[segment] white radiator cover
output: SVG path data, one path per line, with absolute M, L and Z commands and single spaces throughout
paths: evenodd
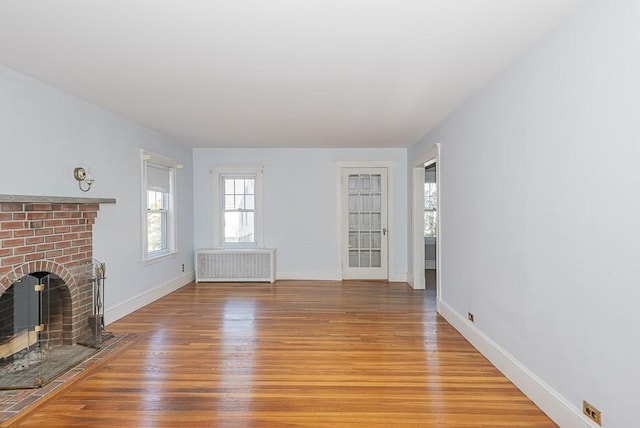
M 201 249 L 196 251 L 195 267 L 196 271 L 196 282 L 268 282 L 273 283 L 275 279 L 275 249 Z

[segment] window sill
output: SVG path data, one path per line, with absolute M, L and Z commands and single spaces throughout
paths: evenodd
M 171 253 L 167 253 L 154 256 L 143 259 L 142 263 L 144 267 L 145 266 L 152 265 L 166 260 L 171 259 L 176 257 L 178 253 L 176 252 L 169 252 Z

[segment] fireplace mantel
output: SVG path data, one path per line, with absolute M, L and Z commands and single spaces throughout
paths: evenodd
M 41 196 L 35 195 L 16 195 L 0 194 L 0 202 L 15 203 L 60 203 L 83 204 L 113 204 L 117 202 L 114 198 L 98 198 L 76 197 Z

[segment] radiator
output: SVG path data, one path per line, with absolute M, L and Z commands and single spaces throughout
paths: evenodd
M 196 251 L 196 282 L 275 282 L 275 249 L 202 249 Z

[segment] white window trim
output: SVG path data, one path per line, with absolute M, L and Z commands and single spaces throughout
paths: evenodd
M 166 258 L 174 257 L 177 252 L 177 224 L 176 201 L 177 197 L 176 174 L 177 170 L 182 168 L 181 164 L 177 163 L 174 159 L 144 150 L 141 150 L 141 223 L 142 227 L 141 232 L 141 250 L 142 260 L 144 265 L 152 264 L 160 261 Z M 167 251 L 148 253 L 147 249 L 147 166 L 148 162 L 165 167 L 170 168 L 170 187 L 168 207 L 167 226 Z
M 210 171 L 213 177 L 213 240 L 215 248 L 264 248 L 263 225 L 263 171 L 264 167 L 261 165 L 220 165 L 212 167 Z M 224 223 L 221 215 L 223 204 L 222 199 L 224 196 L 221 184 L 222 177 L 234 175 L 255 176 L 255 210 L 256 214 L 255 223 L 256 230 L 255 231 L 256 243 L 224 243 Z

